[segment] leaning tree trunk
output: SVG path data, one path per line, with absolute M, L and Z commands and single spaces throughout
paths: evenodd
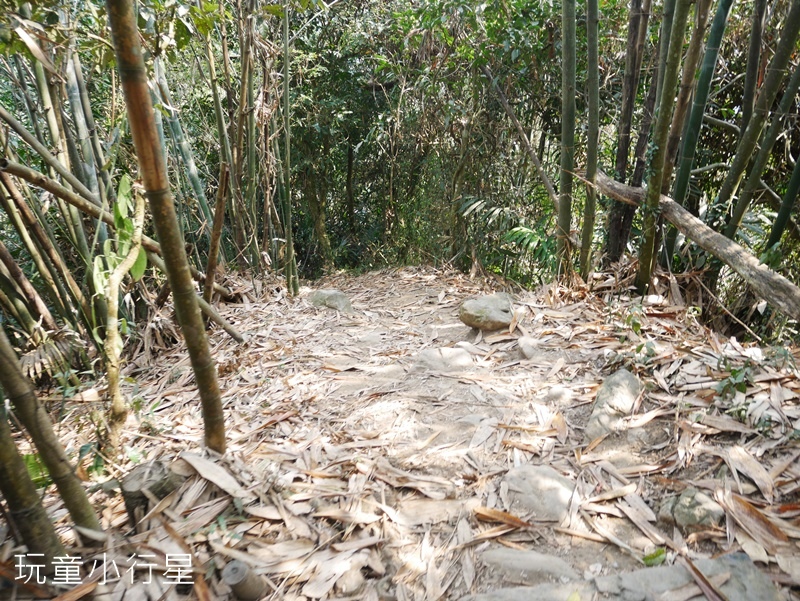
M 173 293 L 175 310 L 185 339 L 200 395 L 205 431 L 205 444 L 214 451 L 224 453 L 226 448 L 223 412 L 216 371 L 209 347 L 169 186 L 165 161 L 154 124 L 154 114 L 132 0 L 107 0 L 107 8 L 130 125 L 142 177 L 157 234 L 163 250 L 169 283 Z
M 0 491 L 8 507 L 11 526 L 16 527 L 22 540 L 17 542 L 25 545 L 29 553 L 43 555 L 37 563 L 44 564 L 44 573 L 52 573 L 54 569 L 54 558 L 65 556 L 65 551 L 52 524 L 26 466 L 15 445 L 4 411 L 0 411 Z M 6 337 L 1 328 L 0 337 Z
M 665 169 L 665 162 L 667 154 L 667 142 L 674 104 L 684 38 L 691 0 L 677 0 L 672 24 L 668 55 L 661 87 L 661 96 L 653 139 L 654 150 L 651 165 L 651 174 L 647 184 L 648 193 L 643 209 L 644 214 L 643 239 L 639 254 L 639 267 L 636 280 L 636 287 L 640 294 L 645 294 L 650 284 L 654 256 L 659 202 Z
M 76 525 L 90 530 L 101 531 L 102 527 L 72 466 L 52 427 L 52 423 L 44 408 L 39 402 L 32 383 L 24 374 L 17 358 L 4 331 L 0 328 L 0 373 L 0 385 L 14 406 L 15 413 L 30 435 L 42 460 L 58 490 L 71 517 Z
M 760 263 L 759 260 L 738 244 L 710 228 L 669 197 L 661 195 L 659 201 L 659 210 L 664 217 L 689 239 L 733 269 L 762 298 L 772 304 L 779 310 L 794 320 L 800 320 L 800 289 L 786 278 Z M 598 171 L 596 178 L 598 191 L 617 200 L 637 205 L 642 203 L 649 191 L 624 185 Z

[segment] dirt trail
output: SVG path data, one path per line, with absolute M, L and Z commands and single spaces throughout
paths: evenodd
M 190 548 L 207 577 L 212 599 L 232 599 L 213 568 L 240 558 L 267 576 L 269 599 L 451 599 L 533 581 L 526 575 L 493 568 L 484 561 L 486 551 L 501 548 L 539 552 L 562 560 L 580 577 L 636 570 L 649 552 L 675 544 L 689 549 L 692 557 L 715 554 L 726 544 L 725 524 L 704 526 L 689 536 L 655 520 L 661 499 L 681 493 L 689 483 L 711 490 L 719 469 L 737 470 L 742 492 L 772 516 L 780 502 L 797 500 L 798 468 L 789 461 L 797 446 L 785 437 L 798 418 L 798 380 L 792 364 L 778 367 L 749 359 L 754 351 L 714 337 L 677 306 L 639 304 L 613 292 L 614 282 L 597 281 L 594 294 L 550 288 L 515 295 L 516 323 L 511 331 L 484 335 L 461 324 L 456 314 L 461 301 L 492 290 L 457 274 L 418 267 L 325 279 L 316 288 L 338 288 L 352 299 L 353 315 L 310 305 L 307 290 L 297 299 L 288 299 L 279 284 L 258 283 L 241 304 L 221 306 L 220 312 L 248 337 L 242 346 L 215 329 L 210 340 L 218 363 L 228 421 L 229 454 L 206 463 L 176 458 L 186 452 L 201 456 L 202 425 L 188 359 L 181 345 L 168 345 L 172 326 L 166 317 L 150 324 L 137 359 L 129 366 L 143 410 L 128 425 L 130 455 L 167 462 L 190 478 L 127 541 L 163 550 Z M 602 380 L 623 366 L 637 374 L 647 388 L 637 404 L 631 430 L 596 441 L 585 441 L 583 430 Z M 562 523 L 546 522 L 525 511 L 506 477 L 510 469 L 527 465 L 548 465 L 577 486 L 565 505 L 568 516 Z M 745 390 L 730 398 L 762 403 L 761 418 L 775 415 L 776 397 L 783 426 L 763 437 L 751 426 L 752 403 L 740 422 L 726 415 L 717 387 L 746 366 Z M 471 354 L 471 368 L 442 372 L 419 360 L 421 350 L 458 347 Z M 748 458 L 758 455 L 771 475 L 773 498 L 766 505 L 756 476 L 724 453 L 735 444 Z M 106 517 L 122 529 L 125 509 L 118 497 L 108 497 Z M 536 342 L 530 359 L 521 356 L 518 339 L 525 334 Z

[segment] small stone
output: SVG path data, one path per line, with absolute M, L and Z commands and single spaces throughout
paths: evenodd
M 473 361 L 469 352 L 461 348 L 443 347 L 445 348 L 432 348 L 421 351 L 417 356 L 413 368 L 416 370 L 424 370 L 442 372 L 451 372 L 469 369 L 473 368 Z
M 572 481 L 561 474 L 551 467 L 547 466 L 523 465 L 512 469 L 506 474 L 504 481 L 508 486 L 511 508 L 520 514 L 531 514 L 534 519 L 561 523 L 567 515 L 569 504 L 575 485 Z
M 355 566 L 340 576 L 335 585 L 336 590 L 341 594 L 346 594 L 351 595 L 359 590 L 363 586 L 365 579 L 359 567 Z
M 587 423 L 585 433 L 588 439 L 592 440 L 609 433 L 617 431 L 622 423 L 622 419 L 632 411 L 636 400 L 641 390 L 641 385 L 637 377 L 625 369 L 621 369 L 605 380 L 598 391 L 592 413 Z
M 590 583 L 582 582 L 565 583 L 547 583 L 534 586 L 528 586 L 498 589 L 491 592 L 466 596 L 459 599 L 459 601 L 565 601 L 575 599 L 581 600 L 592 599 L 595 593 L 594 589 Z
M 707 578 L 728 572 L 730 578 L 719 588 L 729 601 L 778 601 L 781 597 L 780 593 L 765 574 L 743 553 L 736 553 L 716 559 L 699 559 L 694 562 L 696 566 Z M 693 582 L 693 578 L 683 566 L 678 565 L 645 568 L 624 574 L 599 577 L 593 581 L 599 592 L 616 596 L 621 599 L 651 599 L 660 597 Z
M 529 585 L 539 584 L 545 582 L 579 580 L 579 575 L 568 563 L 557 557 L 532 551 L 528 551 L 509 548 L 495 548 L 484 552 L 481 556 L 483 563 L 492 570 L 492 574 L 497 574 L 505 581 Z
M 636 400 L 641 390 L 641 385 L 637 377 L 626 369 L 620 369 L 605 380 L 598 391 L 595 404 L 608 407 L 622 415 L 627 415 L 632 411 Z
M 668 523 L 673 523 L 683 528 L 692 528 L 700 526 L 716 526 L 720 524 L 725 516 L 724 509 L 709 496 L 695 488 L 691 487 L 683 491 L 678 497 L 664 502 L 659 512 L 659 518 Z
M 485 331 L 492 331 L 507 328 L 512 323 L 513 315 L 510 299 L 507 295 L 495 294 L 467 300 L 459 307 L 459 319 L 468 326 Z
M 324 306 L 338 311 L 344 313 L 354 313 L 352 305 L 348 297 L 341 291 L 333 289 L 321 289 L 313 292 L 310 296 L 310 302 L 315 306 Z
M 569 405 L 572 402 L 574 394 L 572 390 L 559 385 L 554 385 L 547 393 L 542 401 L 545 404 Z
M 522 336 L 517 341 L 520 351 L 524 358 L 529 359 L 534 359 L 539 352 L 538 346 L 538 342 L 535 338 L 528 336 Z

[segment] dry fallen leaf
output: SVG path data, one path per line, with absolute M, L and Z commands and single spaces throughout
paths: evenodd
M 533 525 L 507 512 L 485 507 L 476 507 L 473 512 L 477 519 L 486 522 L 499 522 L 515 528 L 528 528 Z
M 756 541 L 760 544 L 773 556 L 788 540 L 787 535 L 767 518 L 763 513 L 743 497 L 728 490 L 718 489 L 715 495 L 716 499 L 731 517 Z

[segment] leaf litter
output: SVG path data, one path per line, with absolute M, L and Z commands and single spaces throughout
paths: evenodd
M 288 297 L 277 279 L 239 286 L 242 303 L 219 306 L 220 312 L 247 340 L 239 345 L 216 327 L 209 334 L 223 393 L 229 449 L 223 458 L 203 450 L 199 400 L 185 349 L 165 313 L 149 323 L 127 368 L 130 395 L 139 403 L 125 430 L 128 463 L 112 466 L 120 480 L 139 463 L 162 462 L 181 478 L 178 488 L 161 500 L 152 494 L 138 524 L 131 525 L 118 489 L 95 484 L 92 498 L 111 534 L 102 552 L 122 558 L 147 550 L 162 568 L 173 553 L 190 553 L 194 586 L 186 591 L 157 579 L 146 585 L 110 587 L 112 599 L 234 599 L 220 575 L 226 564 L 237 559 L 266 580 L 265 599 L 452 599 L 500 586 L 480 564 L 481 551 L 497 545 L 566 557 L 581 574 L 635 570 L 658 548 L 693 572 L 692 560 L 743 549 L 778 585 L 800 585 L 800 469 L 797 439 L 800 428 L 800 392 L 795 349 L 765 349 L 724 338 L 699 325 L 690 309 L 657 296 L 638 299 L 610 276 L 597 276 L 590 287 L 545 286 L 532 293 L 513 289 L 515 316 L 509 331 L 482 333 L 464 326 L 457 317 L 459 304 L 470 297 L 503 290 L 497 282 L 472 280 L 461 274 L 429 268 L 407 268 L 327 277 L 316 288 L 336 288 L 349 296 L 355 311 L 350 315 L 310 304 L 308 288 L 297 298 Z M 543 522 L 513 509 L 504 476 L 511 467 L 548 464 L 576 484 L 564 523 Z M 624 431 L 587 441 L 582 431 L 603 378 L 624 367 L 636 374 L 645 386 Z M 691 487 L 707 492 L 723 507 L 727 521 L 682 531 L 659 520 L 660 502 Z M 455 371 L 430 369 L 416 360 L 424 349 L 463 348 L 473 362 Z M 724 579 L 699 576 L 670 598 L 690 598 L 700 590 L 713 592 Z M 49 510 L 68 539 L 65 512 L 55 494 L 47 496 Z M 79 429 L 61 433 L 72 450 L 91 439 L 91 432 Z M 521 336 L 533 341 L 533 353 L 519 354 Z M 71 411 L 84 415 L 85 402 Z

